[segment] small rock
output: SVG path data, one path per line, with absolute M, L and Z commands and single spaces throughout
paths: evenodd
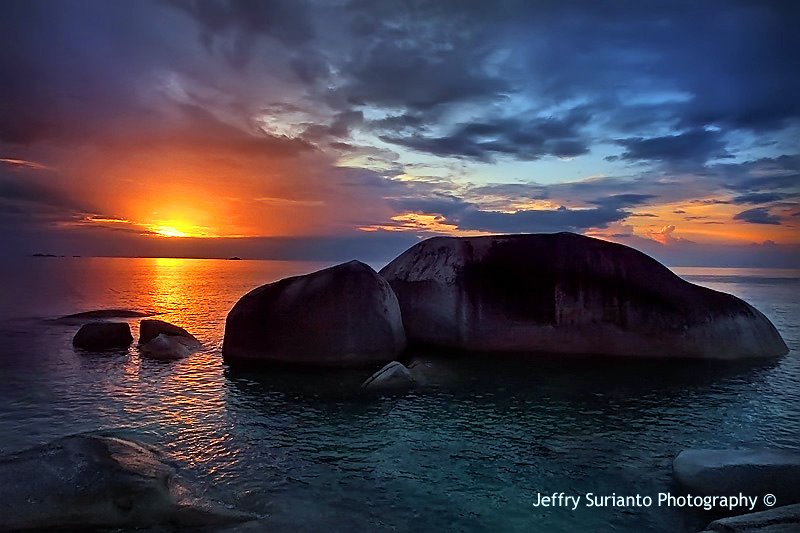
M 722 533 L 797 533 L 800 529 L 800 504 L 777 507 L 769 510 L 716 520 L 708 525 L 703 533 L 717 532 Z
M 76 313 L 63 316 L 56 320 L 77 319 L 89 319 L 93 318 L 97 319 L 114 318 L 131 318 L 152 316 L 153 312 L 149 312 L 126 309 L 100 309 Z
M 192 340 L 199 345 L 200 343 L 195 337 L 182 328 L 161 320 L 150 319 L 140 321 L 139 344 L 146 344 L 160 335 L 174 336 Z
M 129 325 L 123 322 L 92 322 L 83 325 L 76 334 L 73 339 L 73 345 L 76 347 L 91 350 L 103 350 L 128 346 L 133 340 Z
M 185 358 L 195 351 L 200 345 L 196 339 L 164 334 L 162 333 L 144 344 L 139 345 L 140 352 L 143 356 L 155 359 L 168 360 L 173 360 Z
M 772 493 L 776 498 L 779 505 L 786 505 L 800 502 L 800 452 L 774 449 L 728 450 L 707 450 L 699 449 L 681 451 L 673 462 L 673 470 L 676 481 L 690 492 L 702 495 L 743 494 L 761 496 Z
M 371 376 L 361 385 L 361 389 L 367 391 L 379 391 L 405 389 L 415 387 L 417 383 L 410 370 L 401 363 L 393 361 L 383 367 Z

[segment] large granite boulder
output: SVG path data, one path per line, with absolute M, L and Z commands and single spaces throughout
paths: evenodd
M 75 435 L 38 447 L 0 458 L 0 530 L 38 529 L 43 530 L 82 530 L 98 528 L 131 528 L 148 527 L 162 524 L 174 527 L 224 524 L 253 518 L 198 499 L 176 475 L 175 469 L 167 463 L 159 451 L 143 444 L 113 436 Z
M 330 366 L 354 366 L 390 362 L 404 349 L 406 341 L 398 302 L 390 286 L 372 268 L 358 261 L 352 261 L 309 274 L 288 278 L 259 287 L 241 298 L 227 316 L 222 353 L 226 362 L 262 362 Z
M 708 525 L 703 533 L 797 533 L 800 529 L 800 503 L 771 509 L 763 511 L 716 520 Z
M 91 322 L 83 325 L 78 331 L 73 339 L 73 346 L 88 350 L 103 350 L 129 346 L 133 340 L 129 324 L 122 322 L 102 322 Z
M 778 505 L 800 503 L 800 451 L 793 451 L 773 449 L 725 450 L 690 449 L 680 452 L 673 461 L 673 473 L 677 483 L 691 493 L 708 496 L 741 493 L 762 497 L 769 493 L 776 497 Z
M 772 324 L 761 312 L 734 296 L 691 284 L 648 256 L 627 246 L 569 233 L 460 238 L 435 236 L 412 247 L 379 271 L 398 296 L 409 343 L 468 350 L 641 356 L 721 358 L 767 357 L 783 355 L 789 350 Z

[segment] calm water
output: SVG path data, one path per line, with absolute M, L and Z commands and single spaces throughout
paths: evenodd
M 444 377 L 440 389 L 397 397 L 364 398 L 353 394 L 366 372 L 305 375 L 235 372 L 221 364 L 220 349 L 226 312 L 243 293 L 259 284 L 324 266 L 289 262 L 145 259 L 31 258 L 1 263 L 0 322 L 0 452 L 10 452 L 77 432 L 111 428 L 164 447 L 203 494 L 260 515 L 276 530 L 310 530 L 621 531 L 697 531 L 709 518 L 676 509 L 544 509 L 532 507 L 537 492 L 652 494 L 670 489 L 671 458 L 683 448 L 764 445 L 788 448 L 800 445 L 800 271 L 680 268 L 676 270 L 691 281 L 743 297 L 771 317 L 792 351 L 779 361 L 740 364 L 568 359 L 436 361 Z M 207 349 L 180 362 L 163 363 L 139 358 L 136 348 L 108 354 L 75 353 L 70 343 L 78 325 L 47 320 L 63 314 L 110 307 L 157 311 L 162 319 L 181 325 L 205 342 Z

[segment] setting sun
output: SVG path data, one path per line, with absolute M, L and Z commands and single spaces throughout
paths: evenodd
M 186 233 L 175 228 L 170 226 L 160 226 L 154 229 L 154 231 L 157 234 L 164 237 L 186 237 L 187 235 Z

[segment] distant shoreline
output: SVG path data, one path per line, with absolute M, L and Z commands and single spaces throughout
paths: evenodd
M 40 253 L 34 254 L 9 256 L 1 257 L 6 259 L 36 258 L 41 259 L 167 259 L 190 260 L 216 260 L 236 262 L 241 261 L 258 261 L 293 262 L 323 264 L 331 264 L 342 261 L 336 258 L 317 259 L 309 258 L 278 258 L 256 257 L 219 257 L 177 256 L 125 256 L 103 255 L 62 255 Z M 664 263 L 669 269 L 709 269 L 718 270 L 722 269 L 741 270 L 763 270 L 773 272 L 782 272 L 787 275 L 779 277 L 800 277 L 800 267 L 770 266 L 715 265 L 677 264 Z M 392 258 L 373 260 L 366 259 L 365 262 L 374 265 L 388 263 Z M 684 272 L 685 275 L 702 275 L 701 271 L 695 274 Z

